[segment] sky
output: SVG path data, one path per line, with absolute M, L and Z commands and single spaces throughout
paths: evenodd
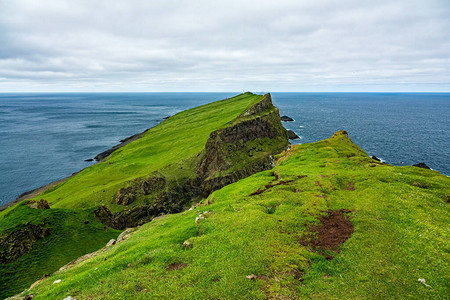
M 158 1 L 66 0 L 0 0 L 0 92 L 200 92 L 213 91 L 329 92 L 450 92 L 450 0 L 338 0 L 217 1 L 191 0 L 187 1 L 165 0 Z

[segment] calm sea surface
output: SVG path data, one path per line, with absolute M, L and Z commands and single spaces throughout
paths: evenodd
M 67 176 L 91 164 L 84 161 L 116 144 L 122 139 L 156 125 L 165 117 L 186 109 L 213 101 L 232 96 L 236 93 L 62 93 L 58 94 L 0 94 L 0 205 L 9 202 L 22 193 Z M 294 118 L 295 122 L 284 122 L 285 128 L 294 130 L 301 138 L 294 143 L 314 142 L 328 137 L 340 129 L 348 130 L 351 139 L 371 155 L 375 155 L 394 165 L 409 165 L 423 161 L 432 168 L 450 176 L 450 94 L 384 93 L 272 93 L 274 104 L 280 108 L 280 113 Z

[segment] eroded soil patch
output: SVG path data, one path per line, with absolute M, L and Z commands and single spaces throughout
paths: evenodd
M 266 191 L 275 186 L 280 185 L 288 185 L 295 180 L 289 180 L 285 181 L 281 180 L 281 181 L 273 183 L 270 183 L 264 186 L 264 188 L 258 188 L 258 190 L 248 195 L 251 196 L 252 196 L 260 194 Z M 278 179 L 278 176 L 275 178 Z M 274 182 L 273 180 L 272 182 Z
M 350 210 L 346 209 L 341 209 L 339 210 L 326 210 L 327 214 L 322 216 L 319 218 L 320 224 L 316 225 L 310 225 L 307 232 L 299 240 L 303 246 L 310 246 L 313 251 L 325 255 L 325 250 L 339 252 L 339 247 L 350 237 L 354 230 L 349 216 Z M 332 256 L 326 255 L 327 259 L 332 259 Z
M 177 263 L 172 263 L 167 266 L 166 269 L 169 271 L 177 270 L 181 270 L 185 268 L 187 265 L 186 263 L 176 262 Z

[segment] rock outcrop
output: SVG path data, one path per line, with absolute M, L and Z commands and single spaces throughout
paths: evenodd
M 285 115 L 281 117 L 281 121 L 286 122 L 291 122 L 295 120 L 290 117 Z
M 294 131 L 290 130 L 287 131 L 289 139 L 298 139 L 299 137 Z
M 429 169 L 431 168 L 424 163 L 425 162 L 422 162 L 418 163 L 413 165 L 413 166 L 425 169 Z
M 11 262 L 18 258 L 24 254 L 30 251 L 35 243 L 39 240 L 49 235 L 50 235 L 50 229 L 42 226 L 27 223 L 23 228 L 16 230 L 12 231 L 10 234 L 0 237 L 0 264 L 6 264 Z

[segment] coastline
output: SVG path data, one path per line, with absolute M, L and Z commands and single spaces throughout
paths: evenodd
M 0 212 L 23 201 L 37 196 L 46 190 L 51 188 L 69 179 L 75 175 L 89 167 L 86 167 L 76 172 L 71 175 L 61 179 L 56 180 L 35 189 L 30 190 L 25 192 L 21 194 L 15 199 L 1 206 L 0 207 Z M 97 162 L 90 166 L 100 163 L 115 151 L 134 141 L 139 139 L 149 130 L 154 127 L 151 127 L 141 132 L 120 140 L 120 143 L 112 147 L 107 150 L 96 155 L 94 158 Z

